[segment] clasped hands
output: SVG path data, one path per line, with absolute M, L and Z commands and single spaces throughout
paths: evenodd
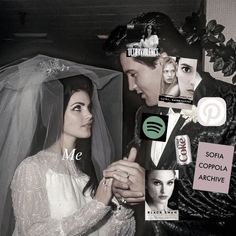
M 120 160 L 109 165 L 107 169 L 103 171 L 104 179 L 112 179 L 112 191 L 116 198 L 124 203 L 130 204 L 131 205 L 135 205 L 139 203 L 144 201 L 145 181 L 145 172 L 143 168 L 139 164 L 135 162 L 137 152 L 136 148 L 131 148 L 128 158 L 125 157 L 123 160 Z

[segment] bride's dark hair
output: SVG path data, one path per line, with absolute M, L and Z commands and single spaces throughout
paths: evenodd
M 30 151 L 29 156 L 35 155 L 35 154 L 43 149 L 46 149 L 55 143 L 59 139 L 60 135 L 63 130 L 62 128 L 63 124 L 60 123 L 60 118 L 56 117 L 52 112 L 48 115 L 49 112 L 43 111 L 39 108 L 39 112 L 37 124 Z M 82 157 L 79 161 L 74 158 L 76 168 L 89 176 L 89 180 L 85 186 L 83 190 L 83 194 L 88 190 L 90 190 L 91 196 L 94 196 L 98 185 L 98 181 L 94 167 L 91 157 L 91 138 L 84 139 L 77 139 L 76 141 L 74 157 L 78 152 L 82 152 Z M 63 118 L 69 101 L 72 95 L 76 92 L 82 90 L 88 93 L 91 100 L 93 92 L 93 86 L 91 81 L 86 76 L 82 75 L 75 75 L 77 76 L 68 77 L 58 80 L 63 86 L 63 93 L 64 97 L 63 108 Z M 47 136 L 48 128 L 45 124 L 44 119 L 48 120 L 51 114 L 52 116 L 50 119 L 52 119 L 55 127 L 61 127 L 61 129 L 50 133 L 50 140 Z M 39 101 L 46 111 L 46 106 L 50 107 L 50 102 L 45 98 L 42 99 L 46 101 Z M 54 81 L 51 81 L 42 86 L 49 87 L 55 86 Z M 56 103 L 52 106 L 56 109 Z M 58 111 L 55 113 L 58 114 Z M 47 118 L 44 117 L 47 116 Z M 47 141 L 44 140 L 47 139 Z
M 89 176 L 89 180 L 85 186 L 83 190 L 83 194 L 89 189 L 91 190 L 91 194 L 93 197 L 95 193 L 98 185 L 98 180 L 96 176 L 94 166 L 91 157 L 91 138 L 81 139 L 78 138 L 76 141 L 75 149 L 75 157 L 78 152 L 82 152 L 82 158 L 78 160 L 74 157 L 75 164 L 77 168 Z M 92 83 L 86 76 L 82 75 L 77 75 L 75 76 L 70 77 L 63 79 L 59 80 L 62 84 L 64 89 L 64 95 L 63 114 L 64 114 L 70 99 L 74 92 L 81 91 L 81 90 L 87 92 L 92 101 L 93 87 Z

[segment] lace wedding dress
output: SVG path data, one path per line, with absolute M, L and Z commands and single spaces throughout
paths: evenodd
M 110 206 L 106 206 L 102 203 L 92 199 L 88 191 L 84 196 L 82 192 L 88 180 L 88 176 L 76 169 L 73 161 L 67 160 L 63 160 L 58 154 L 44 150 L 31 157 L 24 160 L 18 167 L 15 173 L 11 186 L 14 212 L 16 219 L 16 224 L 13 236 L 34 236 L 38 235 L 49 236 L 67 236 L 82 235 L 105 236 L 119 235 L 130 236 L 135 234 L 135 222 L 132 210 L 121 206 L 117 207 L 117 210 L 112 210 Z

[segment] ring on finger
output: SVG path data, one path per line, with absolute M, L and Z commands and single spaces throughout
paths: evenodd
M 126 204 L 127 202 L 122 196 L 121 201 L 122 203 Z

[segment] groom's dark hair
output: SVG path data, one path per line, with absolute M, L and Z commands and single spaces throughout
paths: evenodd
M 172 21 L 168 16 L 162 13 L 158 12 L 147 12 L 149 13 L 144 13 L 134 18 L 126 25 L 121 25 L 115 28 L 110 34 L 103 47 L 107 55 L 120 55 L 120 53 L 125 52 L 127 48 L 127 44 L 131 43 L 127 36 L 127 25 L 144 24 L 155 24 L 158 38 L 159 38 L 159 43 L 160 53 L 165 52 L 170 56 L 174 56 L 201 59 L 201 48 L 197 45 L 193 46 L 188 45 L 184 37 L 180 33 L 177 28 Z M 134 59 L 139 62 L 147 65 L 151 67 L 155 65 L 154 64 L 156 59 L 155 57 L 135 57 Z M 140 37 L 136 37 L 141 39 L 142 35 Z

